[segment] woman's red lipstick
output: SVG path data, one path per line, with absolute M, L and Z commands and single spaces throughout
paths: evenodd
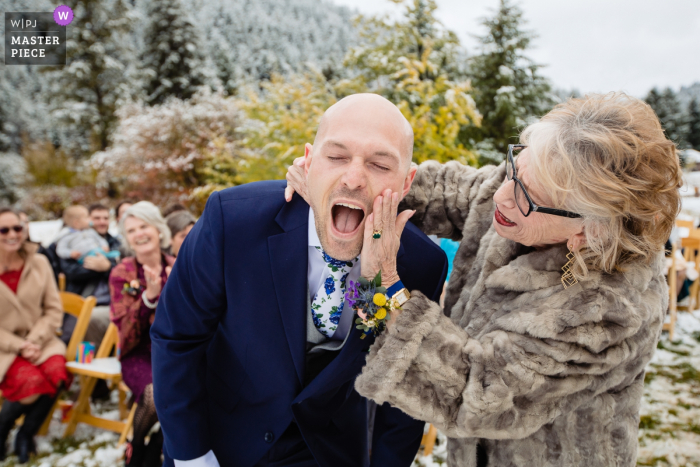
M 516 225 L 517 224 L 509 220 L 496 208 L 494 216 L 496 220 L 499 224 L 507 227 L 511 227 Z

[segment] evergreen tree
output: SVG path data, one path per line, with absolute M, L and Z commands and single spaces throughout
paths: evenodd
M 541 65 L 536 64 L 525 55 L 536 35 L 521 28 L 525 23 L 522 10 L 510 0 L 501 0 L 499 7 L 492 18 L 484 18 L 481 23 L 489 32 L 480 38 L 480 54 L 473 57 L 470 61 L 470 75 L 474 89 L 474 97 L 477 107 L 483 115 L 481 128 L 472 131 L 464 136 L 475 141 L 480 151 L 480 163 L 497 163 L 502 160 L 507 150 L 507 145 L 517 143 L 519 130 L 528 123 L 528 119 L 544 115 L 554 104 L 550 83 L 539 72 Z
M 343 80 L 338 87 L 338 95 L 366 89 L 382 95 L 397 105 L 414 129 L 415 142 L 414 151 L 414 162 L 432 159 L 444 162 L 453 159 L 472 164 L 476 163 L 475 153 L 460 137 L 461 132 L 478 127 L 481 117 L 471 96 L 471 88 L 463 68 L 465 52 L 460 46 L 456 34 L 444 28 L 434 14 L 437 6 L 434 0 L 391 0 L 395 3 L 405 6 L 403 18 L 395 22 L 380 17 L 359 19 L 358 23 L 362 23 L 361 44 L 348 52 L 344 63 L 357 75 L 345 93 L 342 89 Z
M 181 99 L 189 99 L 203 86 L 209 83 L 211 77 L 206 68 L 206 58 L 197 29 L 190 19 L 188 12 L 183 6 L 180 0 L 151 0 L 148 12 L 149 23 L 144 36 L 145 49 L 142 56 L 143 67 L 146 77 L 145 91 L 147 104 L 153 105 L 162 103 L 171 96 Z
M 52 115 L 61 131 L 66 133 L 67 150 L 76 157 L 98 150 L 103 150 L 108 146 L 110 133 L 116 121 L 115 111 L 123 100 L 129 99 L 139 87 L 134 74 L 134 58 L 128 34 L 134 24 L 135 16 L 126 0 L 114 0 L 107 2 L 100 0 L 79 0 L 68 3 L 74 10 L 74 20 L 68 29 L 67 54 L 67 65 L 49 73 L 48 78 L 52 84 L 49 98 L 52 105 Z
M 689 104 L 687 114 L 687 124 L 688 124 L 686 140 L 689 146 L 696 150 L 700 150 L 700 104 L 696 98 L 693 98 Z
M 653 88 L 646 97 L 645 100 L 653 109 L 660 121 L 668 139 L 674 142 L 680 148 L 687 147 L 686 136 L 688 132 L 688 126 L 686 123 L 686 117 L 682 111 L 680 103 L 676 94 L 670 87 L 660 92 L 657 88 Z

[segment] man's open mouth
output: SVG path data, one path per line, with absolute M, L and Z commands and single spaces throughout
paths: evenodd
M 357 204 L 349 202 L 338 202 L 333 205 L 331 212 L 333 228 L 340 234 L 349 235 L 355 233 L 360 226 L 365 216 L 365 213 L 363 208 Z

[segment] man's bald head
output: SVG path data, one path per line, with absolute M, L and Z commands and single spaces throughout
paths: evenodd
M 365 221 L 372 212 L 374 200 L 383 193 L 393 193 L 402 198 L 407 194 L 415 176 L 416 168 L 411 166 L 413 135 L 412 128 L 397 107 L 383 97 L 373 94 L 357 94 L 345 98 L 329 108 L 325 113 L 319 126 L 314 143 L 305 145 L 305 167 L 308 192 L 308 201 L 313 211 L 317 233 L 324 251 L 334 258 L 347 261 L 357 257 L 362 248 Z
M 395 136 L 401 140 L 401 156 L 409 167 L 412 159 L 414 136 L 411 125 L 401 112 L 398 107 L 382 96 L 370 93 L 360 93 L 345 97 L 327 109 L 320 121 L 314 141 L 314 146 L 325 137 L 327 130 L 335 125 L 342 125 L 350 120 L 362 120 L 369 123 L 374 122 L 383 124 L 389 132 L 395 132 Z

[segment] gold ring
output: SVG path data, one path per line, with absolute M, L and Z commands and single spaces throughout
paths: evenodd
M 373 230 L 373 233 L 372 238 L 375 239 L 380 239 L 382 234 L 382 230 L 381 229 L 379 230 Z

